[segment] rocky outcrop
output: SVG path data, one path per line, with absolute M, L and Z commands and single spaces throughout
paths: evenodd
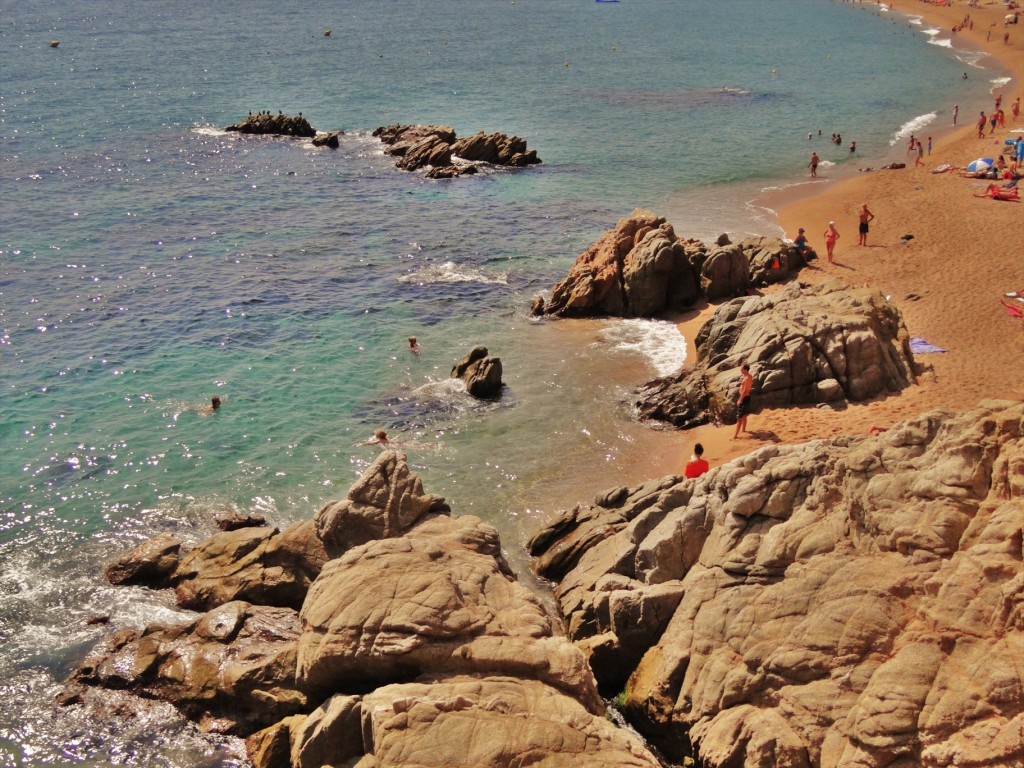
M 503 370 L 500 358 L 490 356 L 486 347 L 476 346 L 452 368 L 451 378 L 457 378 L 464 381 L 468 393 L 475 397 L 492 397 L 499 395 L 503 386 L 502 377 Z
M 778 768 L 919 766 L 927 768 L 1016 766 L 1024 762 L 1024 410 L 1023 404 L 991 401 L 966 414 L 935 412 L 897 425 L 877 436 L 836 438 L 792 446 L 768 445 L 692 480 L 672 476 L 634 488 L 617 488 L 564 514 L 531 542 L 540 573 L 560 581 L 555 592 L 573 640 L 586 652 L 602 687 L 613 690 L 624 684 L 626 709 L 631 721 L 677 759 L 692 745 L 706 768 L 773 766 Z
M 333 132 L 318 133 L 314 136 L 311 143 L 315 146 L 336 149 L 340 146 L 340 137 L 344 133 L 341 131 L 331 131 Z
M 577 258 L 567 277 L 553 288 L 550 300 L 533 304 L 532 313 L 569 317 L 600 316 L 650 317 L 667 311 L 679 311 L 693 306 L 703 299 L 711 301 L 745 294 L 752 288 L 787 280 L 814 257 L 813 250 L 801 255 L 790 245 L 776 238 L 752 237 L 734 245 L 724 236 L 712 247 L 695 240 L 680 240 L 666 219 L 646 210 L 637 209 L 628 217 L 621 220 Z
M 497 532 L 474 516 L 450 517 L 445 499 L 425 492 L 403 455 L 385 450 L 343 500 L 324 507 L 314 520 L 295 524 L 332 558 L 322 563 L 298 611 L 236 600 L 224 603 L 187 623 L 117 631 L 92 653 L 60 700 L 65 706 L 84 702 L 83 686 L 102 686 L 169 701 L 209 731 L 247 736 L 248 754 L 257 768 L 317 768 L 324 765 L 380 766 L 406 764 L 411 753 L 417 766 L 563 764 L 657 768 L 657 761 L 638 738 L 604 719 L 604 706 L 583 652 L 564 638 L 558 621 L 536 595 L 520 585 L 503 557 Z M 267 529 L 247 528 L 217 535 L 185 555 L 182 561 L 218 563 L 214 570 L 194 568 L 195 578 L 248 571 L 250 584 L 282 581 L 280 565 L 248 555 L 268 548 Z M 173 541 L 138 548 L 130 563 L 140 562 L 143 551 L 160 563 L 174 552 Z M 232 571 L 228 566 L 230 551 L 247 564 Z M 232 548 L 226 536 L 250 543 Z
M 255 115 L 251 113 L 244 120 L 239 123 L 227 126 L 226 131 L 237 132 L 245 134 L 266 134 L 310 138 L 316 137 L 317 132 L 300 113 L 296 116 L 285 115 L 279 112 L 276 116 L 266 112 L 261 112 Z
M 731 423 L 735 420 L 740 365 L 746 361 L 754 378 L 753 407 L 827 403 L 843 400 L 862 401 L 886 392 L 897 392 L 915 381 L 913 358 L 909 346 L 909 336 L 899 310 L 875 289 L 850 289 L 837 280 L 813 286 L 794 284 L 773 295 L 735 299 L 720 306 L 696 336 L 697 363 L 670 377 L 653 380 L 640 389 L 636 403 L 640 417 L 666 421 L 683 429 L 711 421 Z
M 152 625 L 143 630 L 121 630 L 103 643 L 72 677 L 72 685 L 96 685 L 114 689 L 129 689 L 142 696 L 169 701 L 211 733 L 248 733 L 310 707 L 305 695 L 297 688 L 295 679 L 296 649 L 301 626 L 294 609 L 257 606 L 239 601 L 222 605 L 183 626 Z
M 517 136 L 511 136 L 501 133 L 486 134 L 481 131 L 473 136 L 461 139 L 452 144 L 452 154 L 468 161 L 477 161 L 506 166 L 521 167 L 541 163 L 535 151 L 527 149 L 526 141 Z
M 374 540 L 401 536 L 421 520 L 433 516 L 450 514 L 450 509 L 443 497 L 425 492 L 420 477 L 410 472 L 404 456 L 392 451 L 384 451 L 348 491 L 345 499 L 325 505 L 314 518 L 316 534 L 330 558 L 339 557 L 350 549 Z
M 426 175 L 431 178 L 452 178 L 460 175 L 477 173 L 478 169 L 472 162 L 486 162 L 496 165 L 521 167 L 541 162 L 535 151 L 527 150 L 526 142 L 518 137 L 499 133 L 486 135 L 481 132 L 472 137 L 456 141 L 455 131 L 448 126 L 392 124 L 376 128 L 373 133 L 385 146 L 385 153 L 399 158 L 396 164 L 399 169 L 413 171 L 427 168 Z M 452 157 L 457 156 L 464 162 L 454 163 Z

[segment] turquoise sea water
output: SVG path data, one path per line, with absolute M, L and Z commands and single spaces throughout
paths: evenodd
M 342 496 L 376 451 L 354 445 L 381 426 L 402 444 L 429 491 L 446 495 L 456 513 L 479 515 L 499 528 L 510 558 L 529 580 L 521 542 L 556 510 L 599 490 L 668 472 L 688 450 L 684 437 L 634 423 L 627 406 L 630 387 L 679 366 L 686 346 L 671 323 L 650 321 L 537 322 L 528 318 L 529 301 L 563 277 L 577 254 L 637 205 L 668 215 L 681 236 L 778 232 L 770 216 L 746 203 L 762 189 L 801 181 L 811 147 L 827 161 L 822 174 L 904 157 L 903 134 L 942 124 L 955 101 L 964 115 L 987 100 L 992 77 L 976 55 L 939 45 L 928 29 L 866 3 L 663 0 L 473 0 L 313 2 L 292 9 L 268 2 L 4 2 L 0 6 L 0 695 L 13 704 L 0 713 L 0 765 L 228 765 L 238 763 L 238 744 L 207 740 L 161 709 L 144 722 L 85 723 L 78 712 L 51 705 L 61 681 L 104 632 L 177 617 L 169 596 L 104 586 L 102 564 L 133 544 L 164 530 L 194 542 L 213 532 L 213 516 L 227 510 L 258 513 L 283 526 Z M 391 122 L 448 124 L 463 136 L 482 130 L 522 135 L 545 162 L 537 167 L 437 182 L 396 170 L 369 132 Z M 242 137 L 221 130 L 257 109 L 303 114 L 320 130 L 345 129 L 338 151 L 317 150 L 303 141 Z M 496 402 L 474 402 L 447 378 L 451 365 L 478 343 L 503 359 L 507 392 Z M 225 404 L 214 416 L 198 410 L 216 393 Z M 424 345 L 418 356 L 404 349 L 411 333 Z M 96 614 L 111 617 L 107 628 L 86 625 Z M 845 137 L 841 148 L 825 140 L 835 130 Z

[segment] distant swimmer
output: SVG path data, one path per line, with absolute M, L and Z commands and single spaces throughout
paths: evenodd
M 222 403 L 221 397 L 216 396 L 211 397 L 211 403 L 210 408 L 211 412 L 217 410 L 221 407 Z
M 408 336 L 408 347 L 410 352 L 418 354 L 422 350 L 416 336 Z
M 386 431 L 382 429 L 377 429 L 375 431 L 370 439 L 357 444 L 357 446 L 378 445 L 388 446 L 392 444 L 392 442 L 387 435 Z

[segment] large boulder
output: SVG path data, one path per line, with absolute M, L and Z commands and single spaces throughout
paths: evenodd
M 755 237 L 734 245 L 724 235 L 718 244 L 709 246 L 698 241 L 679 239 L 666 219 L 646 210 L 636 209 L 577 257 L 567 277 L 553 288 L 550 300 L 545 303 L 541 300 L 530 312 L 567 317 L 600 316 L 650 317 L 669 311 L 679 311 L 692 307 L 702 299 L 713 301 L 747 294 L 751 288 L 787 280 L 806 263 L 790 246 L 777 238 Z
M 899 391 L 915 381 L 913 357 L 909 347 L 909 335 L 898 308 L 875 289 L 851 289 L 836 280 L 814 286 L 792 284 L 774 295 L 734 299 L 720 306 L 696 336 L 697 362 L 674 375 L 649 382 L 640 389 L 636 404 L 641 417 L 666 421 L 683 429 L 712 421 L 735 422 L 740 365 L 747 362 L 754 378 L 753 402 L 755 407 L 826 403 L 842 400 L 863 401 L 884 393 Z
M 625 699 L 629 719 L 675 759 L 688 752 L 691 740 L 706 768 L 779 768 L 1014 766 L 1024 763 L 1024 424 L 1024 404 L 992 401 L 964 414 L 936 412 L 899 424 L 876 436 L 835 438 L 794 446 L 768 445 L 694 479 L 671 477 L 633 489 L 617 489 L 562 516 L 533 542 L 542 573 L 559 579 L 556 594 L 572 637 L 588 654 L 600 682 L 616 684 L 629 674 Z
M 162 534 L 138 546 L 107 566 L 105 573 L 112 584 L 137 584 L 156 589 L 174 589 L 179 606 L 195 610 L 206 610 L 237 599 L 260 604 L 300 608 L 308 588 L 328 558 L 311 520 L 293 524 L 283 531 L 265 526 L 236 528 L 216 534 L 185 553 L 181 552 L 181 543 L 167 534 Z
M 284 115 L 280 113 L 273 115 L 268 112 L 261 112 L 255 115 L 251 113 L 244 120 L 239 123 L 227 126 L 226 131 L 237 132 L 245 134 L 266 134 L 310 138 L 315 137 L 317 132 L 300 112 L 297 116 Z
M 513 674 L 540 680 L 579 699 L 594 713 L 603 709 L 583 654 L 555 632 L 555 625 L 537 598 L 512 577 L 500 556 L 497 533 L 474 516 L 455 518 L 438 517 L 425 521 L 401 538 L 373 541 L 329 562 L 312 587 L 300 615 L 303 624 L 297 678 L 302 688 L 316 694 L 338 690 L 345 685 L 396 682 L 424 673 Z
M 450 514 L 450 509 L 443 497 L 425 492 L 420 477 L 410 472 L 405 455 L 388 450 L 380 453 L 377 458 L 349 490 L 345 499 L 325 505 L 314 518 L 315 530 L 329 557 L 337 557 L 353 547 L 373 540 L 401 536 L 422 519 L 429 516 Z
M 451 378 L 461 379 L 465 384 L 467 393 L 475 397 L 493 397 L 500 394 L 503 386 L 502 376 L 503 370 L 500 358 L 490 356 L 486 347 L 476 346 L 452 367 Z

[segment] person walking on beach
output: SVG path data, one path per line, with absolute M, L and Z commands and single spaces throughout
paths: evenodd
M 985 113 L 981 111 L 977 125 L 978 133 L 978 138 L 981 139 L 985 138 L 985 127 L 987 120 Z
M 929 156 L 931 155 L 932 151 L 932 138 L 930 135 L 927 140 L 927 152 Z
M 697 478 L 709 470 L 709 464 L 703 457 L 703 453 L 704 449 L 701 443 L 696 443 L 694 447 L 694 452 L 689 463 L 685 466 L 684 473 L 686 478 Z
M 924 150 L 922 142 L 918 141 L 917 144 L 917 154 L 915 162 L 915 167 L 919 166 L 924 164 L 923 159 Z
M 959 105 L 954 105 L 953 116 L 953 126 L 957 126 L 957 121 L 959 109 Z
M 1019 117 L 1020 113 L 1020 95 L 1015 100 L 1011 106 L 1011 114 L 1015 120 Z
M 819 157 L 816 152 L 812 152 L 809 164 L 810 170 L 810 175 L 812 178 L 816 178 L 816 170 L 820 161 Z
M 737 417 L 736 430 L 732 439 L 736 439 L 740 433 L 746 431 L 747 420 L 749 412 L 751 395 L 753 383 L 753 379 L 747 364 L 743 363 L 740 368 L 740 373 L 741 377 L 737 402 Z
M 840 236 L 835 226 L 835 221 L 830 221 L 824 235 L 826 246 L 828 263 L 833 263 L 833 256 L 835 244 Z
M 869 223 L 875 216 L 868 208 L 865 202 L 859 215 L 859 246 L 867 246 L 867 237 L 869 230 Z M 918 142 L 919 152 L 918 157 L 919 161 L 921 157 L 920 142 Z
M 990 117 L 989 121 L 991 126 L 989 133 L 990 138 L 992 136 L 995 130 L 998 120 L 998 112 L 993 112 Z

